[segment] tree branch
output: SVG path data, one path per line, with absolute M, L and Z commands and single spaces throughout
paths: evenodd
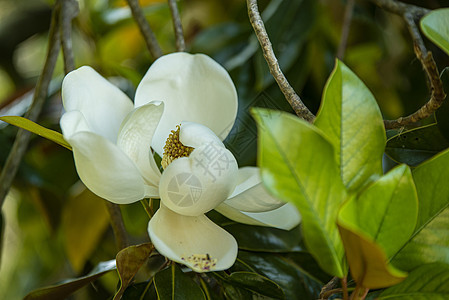
M 262 49 L 264 57 L 267 63 L 271 73 L 285 97 L 295 112 L 300 118 L 312 123 L 315 117 L 304 104 L 289 83 L 285 77 L 281 70 L 274 52 L 263 22 L 258 9 L 257 0 L 247 0 L 248 12 L 249 18 Z
M 49 33 L 49 38 L 47 54 L 43 70 L 38 80 L 33 96 L 32 103 L 24 117 L 35 122 L 42 109 L 44 103 L 47 97 L 48 89 L 56 63 L 60 48 L 60 37 L 58 27 L 58 18 L 61 4 L 58 0 L 53 10 L 51 23 Z M 2 207 L 5 198 L 11 186 L 27 147 L 31 133 L 20 128 L 17 133 L 16 138 L 0 175 L 0 208 Z
M 128 234 L 125 228 L 119 204 L 115 204 L 105 200 L 108 211 L 110 215 L 111 224 L 116 240 L 117 246 L 119 251 L 129 246 Z
M 396 14 L 402 17 L 406 23 L 410 34 L 413 40 L 415 54 L 421 63 L 429 81 L 431 90 L 431 96 L 427 103 L 411 115 L 405 117 L 401 117 L 395 120 L 384 120 L 385 129 L 392 129 L 404 127 L 413 124 L 430 116 L 442 105 L 446 97 L 436 64 L 434 60 L 431 52 L 426 49 L 424 42 L 422 38 L 418 27 L 415 22 L 419 20 L 421 17 L 430 12 L 430 10 L 420 7 L 391 0 L 369 0 L 371 1 L 381 8 Z
M 344 54 L 346 49 L 349 32 L 354 8 L 355 0 L 348 0 L 345 11 L 342 29 L 342 32 L 339 45 L 336 56 L 341 60 L 343 60 Z
M 129 6 L 131 10 L 133 16 L 143 36 L 148 49 L 153 57 L 156 59 L 162 56 L 162 51 L 152 30 L 149 24 L 146 19 L 144 14 L 137 0 L 127 0 Z
M 72 31 L 71 24 L 73 19 L 78 15 L 79 11 L 78 2 L 75 0 L 63 0 L 61 4 L 60 22 L 61 38 L 61 42 L 62 50 L 64 61 L 64 67 L 65 75 L 71 71 L 75 68 L 74 58 L 72 46 L 71 31 Z
M 185 51 L 185 44 L 183 32 L 182 25 L 178 9 L 176 2 L 176 0 L 168 0 L 168 2 L 170 9 L 173 21 L 174 30 L 176 39 L 176 45 L 177 51 L 181 52 Z

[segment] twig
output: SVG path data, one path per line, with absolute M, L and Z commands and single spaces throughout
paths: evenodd
M 442 105 L 446 95 L 444 91 L 442 82 L 439 76 L 439 72 L 431 52 L 426 49 L 425 45 L 415 21 L 417 20 L 430 11 L 424 8 L 391 0 L 370 0 L 375 4 L 384 9 L 399 15 L 405 20 L 414 44 L 414 50 L 417 57 L 420 61 L 430 83 L 431 91 L 431 96 L 427 103 L 411 115 L 405 117 L 401 117 L 395 120 L 384 120 L 385 129 L 392 129 L 404 127 L 424 119 L 430 116 Z
M 153 57 L 156 59 L 162 56 L 162 51 L 152 30 L 149 24 L 146 19 L 144 14 L 137 0 L 127 0 L 129 6 L 131 10 L 133 16 L 143 36 L 148 49 Z
M 321 290 L 320 295 L 319 294 L 320 299 L 326 299 L 333 293 L 329 294 L 330 291 L 334 291 L 338 283 L 339 279 L 338 277 L 334 277 L 326 284 L 325 284 Z
M 63 0 L 61 4 L 60 22 L 61 38 L 62 51 L 63 55 L 64 63 L 64 68 L 65 74 L 66 74 L 75 69 L 74 57 L 72 48 L 71 29 L 71 24 L 73 19 L 78 15 L 79 11 L 78 2 L 75 0 Z
M 53 10 L 51 23 L 49 31 L 49 39 L 46 59 L 43 70 L 38 80 L 33 96 L 32 104 L 25 115 L 26 118 L 35 122 L 40 113 L 47 96 L 48 91 L 48 87 L 50 83 L 60 48 L 60 37 L 58 29 L 58 17 L 60 9 L 60 2 L 57 2 Z M 28 144 L 31 133 L 20 128 L 17 133 L 16 138 L 0 175 L 0 208 L 2 207 L 5 198 L 11 186 Z
M 341 35 L 340 42 L 337 52 L 337 57 L 341 60 L 343 60 L 347 44 L 352 17 L 354 8 L 355 0 L 348 0 L 346 5 Z
M 185 51 L 185 44 L 182 25 L 178 9 L 176 2 L 176 0 L 168 0 L 168 2 L 170 9 L 173 21 L 174 30 L 176 39 L 176 45 L 177 51 L 181 52 Z
M 349 299 L 348 294 L 347 277 L 348 276 L 346 276 L 341 279 L 342 290 L 343 292 L 343 298 L 344 300 L 348 300 Z
M 311 123 L 316 118 L 304 104 L 289 83 L 285 77 L 281 70 L 274 52 L 263 22 L 258 9 L 257 0 L 247 0 L 249 18 L 262 49 L 266 61 L 270 70 L 270 72 L 276 81 L 280 89 L 295 112 L 299 117 Z
M 110 215 L 111 225 L 115 236 L 118 249 L 119 250 L 121 250 L 129 246 L 129 244 L 128 235 L 124 225 L 120 207 L 118 204 L 115 204 L 105 200 L 108 211 Z

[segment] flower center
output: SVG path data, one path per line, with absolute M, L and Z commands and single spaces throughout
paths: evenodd
M 195 254 L 185 258 L 187 257 L 181 257 L 182 260 L 187 262 L 193 264 L 192 269 L 195 271 L 210 271 L 214 269 L 216 265 L 217 261 L 217 259 L 215 259 L 211 258 L 209 254 Z
M 172 162 L 176 159 L 180 157 L 188 157 L 194 149 L 194 148 L 186 146 L 181 143 L 179 139 L 180 125 L 176 125 L 177 130 L 172 130 L 171 133 L 167 139 L 164 147 L 164 151 L 162 159 L 161 164 L 164 169 Z

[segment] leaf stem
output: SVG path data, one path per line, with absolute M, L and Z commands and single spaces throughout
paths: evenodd
M 178 52 L 182 52 L 185 51 L 186 45 L 185 47 L 185 42 L 184 38 L 182 25 L 178 9 L 176 2 L 176 0 L 168 0 L 168 2 L 172 17 L 176 41 L 176 47 Z
M 250 21 L 262 49 L 263 54 L 271 73 L 285 97 L 295 112 L 297 116 L 311 123 L 314 121 L 315 117 L 305 105 L 289 83 L 281 70 L 279 64 L 275 55 L 269 38 L 265 28 L 264 23 L 260 15 L 258 7 L 257 0 L 247 0 L 248 13 Z
M 110 202 L 105 200 L 108 211 L 110 215 L 111 226 L 113 230 L 116 240 L 117 247 L 119 251 L 129 246 L 128 234 L 125 228 L 123 221 L 121 210 L 119 205 Z
M 140 201 L 145 210 L 149 217 L 151 219 L 154 214 L 153 205 L 153 199 L 151 198 L 149 198 L 147 203 L 147 199 L 144 199 Z
M 143 36 L 147 47 L 152 56 L 156 59 L 162 56 L 162 51 L 152 30 L 149 24 L 146 19 L 144 14 L 137 0 L 127 0 L 129 6 L 131 10 L 133 16 L 139 28 L 139 29 Z

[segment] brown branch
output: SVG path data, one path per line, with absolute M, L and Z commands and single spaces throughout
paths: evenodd
M 421 18 L 422 16 L 431 11 L 424 8 L 391 0 L 370 0 L 375 4 L 384 9 L 399 15 L 405 20 L 410 34 L 413 40 L 415 54 L 421 63 L 428 79 L 430 83 L 431 91 L 431 96 L 427 103 L 411 115 L 405 117 L 401 117 L 395 120 L 384 120 L 385 129 L 392 129 L 404 127 L 413 124 L 430 116 L 442 105 L 446 96 L 444 91 L 442 82 L 439 76 L 439 72 L 431 52 L 427 50 L 425 46 L 419 30 L 415 22 Z
M 339 47 L 338 46 L 337 55 L 335 56 L 341 60 L 343 60 L 347 44 L 352 17 L 354 8 L 355 0 L 348 0 L 347 4 L 346 5 L 343 23 L 342 30 Z
M 267 63 L 271 73 L 285 97 L 295 112 L 299 117 L 311 123 L 314 121 L 315 117 L 304 104 L 289 83 L 281 70 L 274 52 L 263 22 L 258 9 L 257 0 L 247 0 L 249 18 L 262 49 L 264 57 Z
M 29 120 L 36 121 L 42 109 L 44 103 L 47 97 L 48 89 L 56 63 L 60 48 L 60 37 L 58 27 L 59 23 L 58 19 L 60 8 L 60 2 L 58 1 L 53 10 L 49 34 L 48 48 L 44 67 L 37 83 L 33 96 L 32 104 L 30 106 L 25 116 Z M 0 175 L 0 208 L 2 207 L 5 198 L 11 186 L 27 147 L 31 133 L 20 128 L 17 133 L 16 138 Z
M 168 0 L 168 2 L 170 9 L 173 21 L 174 31 L 175 32 L 176 44 L 177 51 L 181 52 L 185 51 L 185 44 L 182 25 L 178 9 L 176 2 L 176 0 Z
M 127 0 L 129 6 L 131 10 L 133 16 L 144 38 L 146 45 L 152 56 L 156 59 L 162 56 L 162 51 L 152 30 L 149 24 L 146 19 L 144 14 L 137 0 Z
M 321 297 L 318 299 L 326 299 L 331 295 L 334 293 L 335 289 L 337 286 L 339 279 L 338 277 L 334 277 L 326 284 L 325 284 L 321 290 L 319 297 Z M 330 293 L 331 292 L 333 293 Z
M 75 68 L 74 58 L 72 46 L 71 31 L 72 31 L 71 24 L 73 19 L 78 15 L 79 11 L 78 2 L 75 0 L 63 0 L 61 4 L 60 21 L 60 27 L 61 43 L 64 62 L 64 67 L 65 75 L 71 71 Z
M 129 241 L 128 234 L 125 228 L 123 221 L 121 210 L 119 205 L 110 202 L 105 200 L 108 211 L 110 215 L 111 226 L 113 230 L 117 245 L 119 251 L 129 246 Z

